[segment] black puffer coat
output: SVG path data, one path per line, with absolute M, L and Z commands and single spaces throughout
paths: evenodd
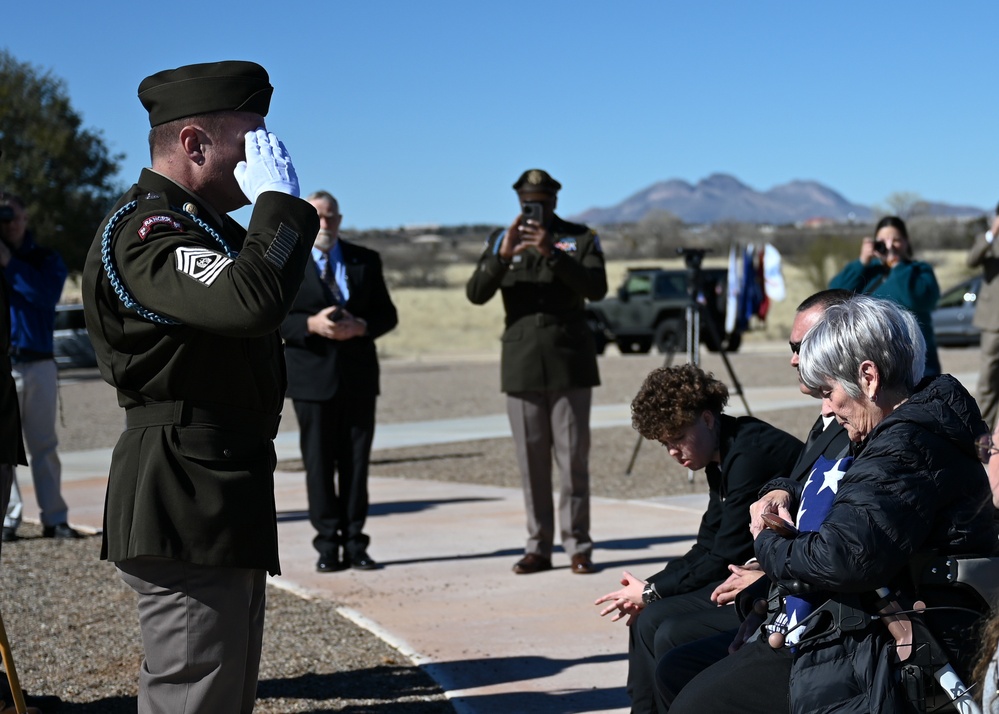
M 955 378 L 943 375 L 925 380 L 910 399 L 873 429 L 865 441 L 855 448 L 855 461 L 839 484 L 834 503 L 820 530 L 788 539 L 766 530 L 755 541 L 756 554 L 763 568 L 776 582 L 800 581 L 826 590 L 838 599 L 870 603 L 877 587 L 898 588 L 903 606 L 921 596 L 931 605 L 955 601 L 953 592 L 931 593 L 914 585 L 908 566 L 916 555 L 931 551 L 947 554 L 992 555 L 996 543 L 989 483 L 974 448 L 975 437 L 988 431 L 973 398 Z M 878 712 L 907 711 L 887 644 L 892 641 L 881 623 L 877 622 L 857 635 L 827 635 L 800 647 L 792 670 L 790 690 L 792 712 Z M 974 646 L 967 617 L 945 613 L 927 621 L 940 639 L 958 650 L 959 659 L 970 654 L 960 649 Z M 798 498 L 802 485 L 778 480 L 764 489 L 784 488 Z

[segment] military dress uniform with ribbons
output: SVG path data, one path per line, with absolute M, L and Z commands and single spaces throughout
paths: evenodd
M 554 531 L 551 497 L 551 450 L 562 451 L 556 460 L 561 469 L 559 518 L 563 544 L 568 555 L 589 555 L 593 547 L 589 534 L 589 418 L 591 389 L 600 384 L 594 340 L 585 318 L 585 300 L 600 300 L 607 292 L 604 258 L 596 232 L 583 225 L 570 223 L 555 217 L 549 229 L 555 246 L 549 258 L 532 249 L 515 256 L 508 265 L 498 256 L 504 230 L 492 234 L 465 291 L 469 301 L 482 305 L 500 291 L 506 315 L 501 358 L 501 390 L 508 394 L 508 410 L 524 486 L 529 531 L 526 552 L 550 558 Z M 554 404 L 561 395 L 567 397 L 570 408 Z
M 141 556 L 160 556 L 202 565 L 257 569 L 279 574 L 276 513 L 273 491 L 274 443 L 286 386 L 286 374 L 278 328 L 298 292 L 319 219 L 310 203 L 274 190 L 259 195 L 247 230 L 227 216 L 219 216 L 193 193 L 148 168 L 105 219 L 89 252 L 83 278 L 86 319 L 103 378 L 118 390 L 118 402 L 126 411 L 126 427 L 113 452 L 105 510 L 102 558 L 117 562 Z
M 551 258 L 546 258 L 533 250 L 524 251 L 507 266 L 498 255 L 505 231 L 497 231 L 489 239 L 475 271 L 467 285 L 467 296 L 474 304 L 485 304 L 499 289 L 505 308 L 505 329 L 502 338 L 501 390 L 506 393 L 541 390 L 554 390 L 596 386 L 600 384 L 594 339 L 587 325 L 584 309 L 586 299 L 599 301 L 607 292 L 604 257 L 596 233 L 585 226 L 556 219 L 551 229 L 555 247 Z

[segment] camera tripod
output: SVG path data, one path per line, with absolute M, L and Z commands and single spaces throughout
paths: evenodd
M 675 252 L 684 256 L 687 272 L 687 304 L 685 308 L 686 359 L 688 363 L 696 366 L 700 364 L 700 339 L 702 322 L 707 329 L 709 337 L 718 348 L 719 354 L 725 366 L 733 386 L 730 393 L 738 395 L 741 399 L 747 414 L 751 416 L 751 411 L 741 384 L 729 360 L 720 331 L 707 307 L 697 300 L 702 288 L 701 267 L 704 256 L 710 249 L 681 248 Z M 679 346 L 675 333 L 669 341 L 663 366 L 668 367 L 672 364 Z M 638 435 L 625 475 L 630 475 L 645 437 Z M 693 481 L 693 473 L 688 470 L 688 480 Z

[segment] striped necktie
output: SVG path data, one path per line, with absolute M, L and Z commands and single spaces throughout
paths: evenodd
M 326 260 L 320 276 L 322 281 L 328 288 L 332 299 L 332 304 L 339 305 L 344 305 L 343 295 L 336 280 L 335 267 L 330 253 L 326 253 Z

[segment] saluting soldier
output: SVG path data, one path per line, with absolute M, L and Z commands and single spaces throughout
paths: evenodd
M 604 259 L 597 234 L 584 225 L 564 221 L 554 213 L 561 185 L 542 169 L 532 169 L 523 173 L 514 185 L 522 212 L 507 229 L 493 232 L 465 290 L 471 303 L 484 304 L 500 290 L 505 310 L 505 330 L 502 337 L 501 388 L 507 395 L 508 413 L 524 490 L 528 535 L 524 556 L 512 568 L 518 575 L 550 570 L 555 527 L 552 494 L 552 458 L 554 454 L 560 477 L 559 522 L 563 547 L 570 557 L 572 573 L 595 573 L 590 532 L 589 480 L 590 414 L 592 387 L 600 385 L 595 343 L 585 318 L 584 301 L 604 298 L 607 288 Z
M 185 66 L 148 76 L 139 85 L 138 96 L 149 115 L 152 165 L 118 202 L 98 230 L 86 262 L 83 287 L 87 322 L 103 378 L 116 388 L 127 423 L 112 456 L 105 511 L 102 558 L 114 561 L 122 579 L 136 591 L 145 655 L 140 674 L 139 712 L 250 712 L 254 704 L 263 627 L 266 573 L 279 573 L 273 478 L 275 436 L 287 382 L 278 327 L 296 296 L 318 226 L 316 209 L 299 197 L 298 179 L 284 145 L 264 125 L 273 89 L 264 68 L 252 62 L 226 61 Z M 250 203 L 254 204 L 248 231 L 225 214 Z

